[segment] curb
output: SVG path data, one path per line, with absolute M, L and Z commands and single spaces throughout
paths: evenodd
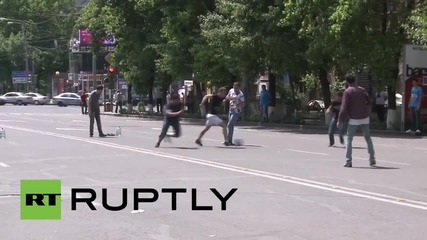
M 261 129 L 276 128 L 283 128 L 302 131 L 305 130 L 328 131 L 328 126 L 314 125 L 305 125 L 291 124 L 269 123 L 261 125 L 256 122 L 246 122 L 248 121 L 241 122 L 241 121 L 236 124 L 238 126 L 257 126 Z M 422 136 L 412 136 L 407 133 L 393 130 L 386 130 L 370 129 L 370 133 L 378 135 L 399 136 L 404 136 L 414 138 L 422 138 Z M 113 116 L 118 117 L 124 117 L 141 118 L 155 120 L 163 120 L 163 116 L 151 115 L 122 114 L 119 114 L 102 112 L 101 115 Z M 198 118 L 181 118 L 181 121 L 187 123 L 197 123 L 202 124 L 207 120 Z

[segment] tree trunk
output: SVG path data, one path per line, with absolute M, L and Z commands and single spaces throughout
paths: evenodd
M 324 104 L 325 109 L 326 109 L 330 106 L 331 102 L 331 94 L 330 89 L 327 72 L 325 68 L 323 67 L 322 66 L 319 70 L 319 78 L 322 92 Z
M 398 81 L 399 77 L 399 70 L 397 66 L 396 68 L 392 70 L 392 81 L 388 81 L 387 87 L 388 101 L 388 109 L 395 110 L 396 110 L 396 81 Z
M 166 92 L 169 91 L 169 87 L 172 82 L 172 76 L 169 74 L 167 74 L 165 78 L 164 80 L 163 78 L 162 85 L 162 100 L 163 104 L 166 104 L 167 102 L 166 96 L 167 98 Z
M 127 102 L 128 104 L 132 104 L 132 84 L 128 84 L 128 90 L 127 88 L 128 97 Z
M 270 93 L 270 102 L 269 106 L 274 107 L 276 106 L 276 80 L 277 78 L 275 74 L 269 73 L 268 76 L 269 85 L 269 89 L 268 89 Z M 286 96 L 281 96 L 281 98 L 284 98 Z

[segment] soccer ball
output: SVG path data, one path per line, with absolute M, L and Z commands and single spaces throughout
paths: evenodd
M 238 146 L 242 146 L 244 143 L 243 139 L 235 139 L 234 141 L 234 145 L 235 144 Z

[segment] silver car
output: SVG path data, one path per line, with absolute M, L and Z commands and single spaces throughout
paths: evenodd
M 80 105 L 81 103 L 80 96 L 78 95 L 79 94 L 67 92 L 69 93 L 64 93 L 60 94 L 57 96 L 53 97 L 53 104 L 60 106 L 60 107 L 70 105 Z
M 20 105 L 26 105 L 34 103 L 32 97 L 26 95 L 21 92 L 9 92 L 1 96 L 0 97 L 0 105 L 3 105 L 9 103 L 9 104 Z
M 48 97 L 45 96 L 41 94 L 37 93 L 30 93 L 32 92 L 24 94 L 33 98 L 33 103 L 36 105 L 41 105 L 48 104 L 49 102 L 49 101 Z

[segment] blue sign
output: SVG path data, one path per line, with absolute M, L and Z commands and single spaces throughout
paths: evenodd
M 22 77 L 26 77 L 26 72 L 24 71 L 13 71 L 12 74 L 12 78 L 17 77 L 17 78 Z
M 13 83 L 28 83 L 28 78 L 29 74 L 28 76 L 25 71 L 13 71 L 12 74 L 12 79 Z

